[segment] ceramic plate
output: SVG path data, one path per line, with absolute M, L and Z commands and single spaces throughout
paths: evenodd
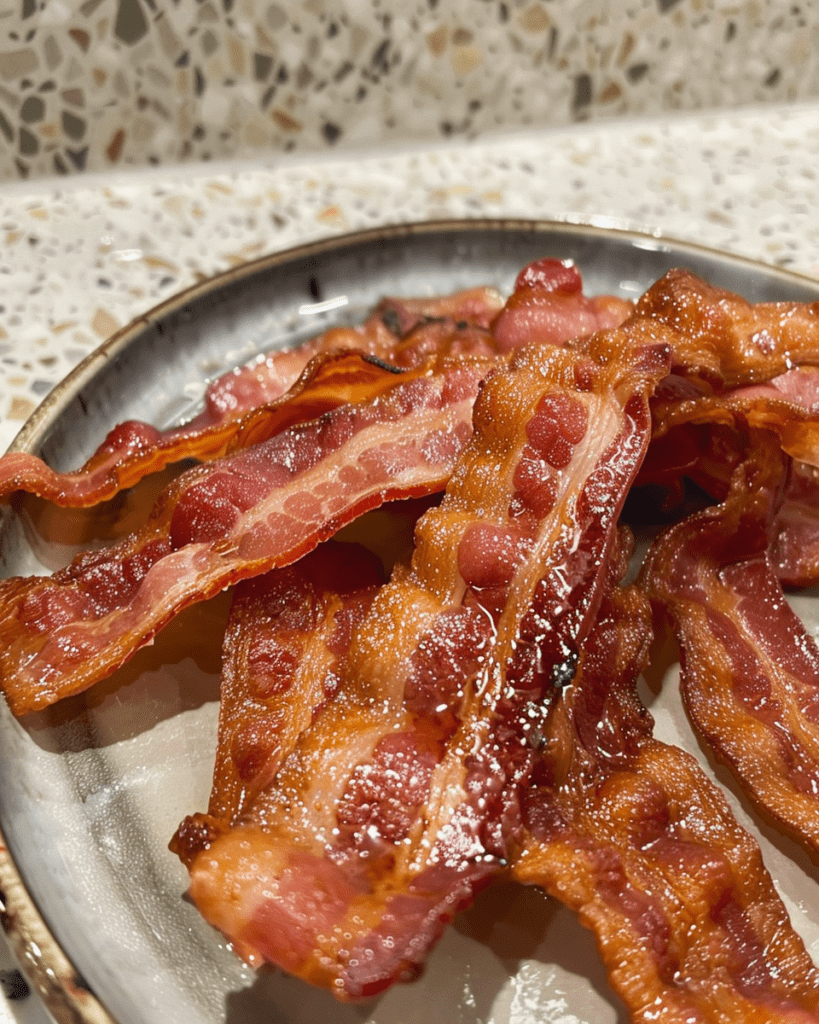
M 111 679 L 79 698 L 18 724 L 3 708 L 0 717 L 0 822 L 9 853 L 0 862 L 10 935 L 28 971 L 59 1021 L 114 1021 L 118 1024 L 320 1024 L 558 1024 L 612 1024 L 626 1018 L 607 986 L 590 937 L 569 915 L 535 891 L 500 885 L 459 918 L 434 952 L 420 982 L 396 987 L 378 1000 L 350 1007 L 270 969 L 254 974 L 242 965 L 185 898 L 187 873 L 166 846 L 181 818 L 207 805 L 217 720 L 218 639 L 226 608 L 224 598 L 187 612 Z M 292 344 L 338 322 L 355 322 L 384 295 L 432 295 L 484 283 L 508 290 L 522 265 L 545 254 L 577 261 L 589 293 L 614 292 L 633 298 L 675 264 L 753 299 L 819 299 L 819 284 L 762 265 L 654 237 L 596 227 L 549 223 L 461 222 L 392 228 L 314 244 L 270 257 L 198 286 L 147 314 L 101 348 L 51 394 L 14 443 L 64 470 L 81 464 L 113 423 L 134 416 L 166 427 L 195 409 L 207 379 L 266 350 Z M 814 956 L 819 953 L 818 872 L 795 846 L 758 822 L 700 751 L 679 708 L 671 670 L 659 697 L 646 689 L 661 735 L 693 750 L 727 789 L 741 820 L 759 836 L 769 868 Z M 127 494 L 90 523 L 82 514 L 53 516 L 34 500 L 4 514 L 0 550 L 4 575 L 44 572 L 65 560 L 85 537 L 123 528 L 133 501 Z M 797 603 L 812 627 L 819 625 L 817 601 L 808 594 Z

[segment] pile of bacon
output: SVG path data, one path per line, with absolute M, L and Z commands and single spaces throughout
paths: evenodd
M 250 964 L 272 963 L 347 1000 L 370 996 L 417 975 L 449 920 L 495 878 L 535 884 L 576 911 L 595 936 L 611 982 L 635 1022 L 819 1021 L 819 975 L 791 923 L 752 838 L 735 822 L 720 791 L 688 754 L 657 739 L 636 687 L 659 623 L 670 620 L 679 641 L 684 701 L 695 726 L 761 810 L 814 851 L 819 850 L 819 650 L 784 598 L 783 586 L 810 586 L 819 576 L 819 357 L 819 304 L 750 304 L 680 271 L 670 272 L 636 302 L 584 296 L 575 266 L 548 258 L 523 269 L 507 302 L 487 288 L 432 301 L 385 300 L 361 327 L 332 329 L 313 342 L 228 374 L 210 387 L 206 411 L 187 426 L 163 433 L 138 422 L 117 427 L 81 471 L 56 474 L 30 454 L 8 454 L 0 463 L 4 494 L 20 488 L 67 506 L 91 505 L 183 456 L 199 462 L 171 482 L 140 529 L 111 546 L 81 555 L 51 577 L 13 578 L 0 584 L 0 675 L 15 714 L 42 708 L 111 674 L 185 606 L 234 587 L 225 641 L 216 765 L 210 805 L 184 821 L 170 844 L 190 870 L 193 902 Z M 363 546 L 329 538 L 368 510 L 397 498 L 406 515 L 417 515 L 414 551 L 383 578 L 382 562 Z M 634 545 L 627 522 L 632 512 L 662 522 L 635 583 L 624 582 Z

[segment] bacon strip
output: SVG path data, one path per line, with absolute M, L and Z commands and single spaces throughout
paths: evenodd
M 690 380 L 717 390 L 727 390 L 743 384 L 764 382 L 785 373 L 795 365 L 819 363 L 819 303 L 750 303 L 739 296 L 704 282 L 687 270 L 674 269 L 661 278 L 636 302 L 635 313 L 664 324 L 678 333 L 679 341 L 675 349 L 672 370 Z
M 23 451 L 8 453 L 0 459 L 0 498 L 20 489 L 37 495 L 64 507 L 88 507 L 111 497 L 122 489 L 132 486 L 145 476 L 182 459 L 212 460 L 266 439 L 293 424 L 312 419 L 343 404 L 371 397 L 375 389 L 392 387 L 388 365 L 368 359 L 358 352 L 350 350 L 324 353 L 308 364 L 302 376 L 288 393 L 259 407 L 246 409 L 243 414 L 208 422 L 204 419 L 161 433 L 147 423 L 127 421 L 115 427 L 92 457 L 80 470 L 64 473 L 54 471 L 39 458 Z
M 575 684 L 564 692 L 544 730 L 543 755 L 524 807 L 527 841 L 511 872 L 521 882 L 538 885 L 578 913 L 581 922 L 593 931 L 612 984 L 636 1024 L 661 1020 L 670 1024 L 732 1024 L 737 1021 L 802 1023 L 819 1020 L 819 977 L 775 890 L 754 840 L 736 824 L 723 797 L 687 753 L 653 739 L 651 717 L 637 699 L 635 686 L 651 633 L 649 604 L 635 587 L 607 594 L 598 622 L 585 644 Z
M 395 386 L 368 402 L 342 406 L 309 423 L 297 425 L 263 443 L 183 473 L 161 497 L 144 528 L 108 549 L 79 556 L 66 568 L 48 578 L 10 579 L 0 584 L 0 677 L 10 705 L 16 714 L 39 709 L 67 695 L 81 691 L 122 664 L 184 606 L 208 598 L 236 581 L 294 561 L 362 512 L 394 498 L 416 496 L 442 489 L 470 432 L 470 411 L 487 363 L 462 361 L 391 376 Z
M 474 408 L 475 433 L 460 458 L 441 504 L 419 520 L 413 564 L 380 590 L 354 639 L 340 692 L 303 735 L 268 790 L 259 796 L 239 824 L 197 857 L 191 868 L 191 895 L 206 919 L 222 930 L 248 962 L 271 961 L 343 998 L 365 997 L 416 974 L 447 921 L 507 864 L 519 825 L 519 795 L 534 758 L 526 733 L 573 673 L 579 647 L 595 618 L 620 508 L 648 441 L 648 395 L 666 369 L 667 349 L 660 344 L 623 357 L 623 345 L 612 343 L 605 362 L 554 347 L 530 346 L 487 381 Z
M 720 758 L 732 767 L 749 796 L 802 842 L 819 851 L 819 649 L 785 599 L 768 555 L 769 527 L 777 508 L 784 480 L 783 460 L 773 439 L 757 438 L 748 460 L 737 472 L 727 501 L 671 527 L 655 541 L 644 566 L 642 579 L 653 601 L 669 613 L 681 646 L 681 679 L 685 703 L 692 720 Z
M 379 559 L 360 545 L 330 541 L 290 566 L 237 584 L 224 641 L 217 753 L 207 814 L 191 815 L 182 822 L 170 846 L 186 864 L 220 832 L 225 831 L 272 781 L 279 767 L 322 705 L 334 697 L 344 670 L 352 630 L 369 609 L 379 584 L 384 580 Z

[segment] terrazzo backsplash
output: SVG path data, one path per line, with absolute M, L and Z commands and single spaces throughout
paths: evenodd
M 819 0 L 348 0 L 343 4 L 319 0 L 0 0 L 0 181 L 132 166 L 329 151 L 351 151 L 484 136 L 502 131 L 553 126 L 606 117 L 799 101 L 819 97 Z

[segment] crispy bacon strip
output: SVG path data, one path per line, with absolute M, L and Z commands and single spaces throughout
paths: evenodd
M 750 303 L 739 296 L 704 282 L 687 270 L 675 269 L 660 278 L 637 302 L 635 312 L 664 324 L 678 333 L 679 341 L 674 351 L 673 372 L 716 390 L 731 389 L 740 385 L 768 381 L 803 363 L 819 364 L 819 303 Z
M 805 1023 L 819 1020 L 819 977 L 764 867 L 758 846 L 733 818 L 724 798 L 687 753 L 653 739 L 651 717 L 636 697 L 635 682 L 646 655 L 651 629 L 649 604 L 635 587 L 611 591 L 585 645 L 576 681 L 563 694 L 544 730 L 544 751 L 523 809 L 528 838 L 511 874 L 521 882 L 538 885 L 578 913 L 581 922 L 593 931 L 612 984 L 636 1024 L 662 1021 L 671 1024 L 733 1024 L 738 1021 Z
M 207 814 L 194 814 L 184 820 L 170 845 L 186 864 L 221 831 L 225 831 L 272 781 L 276 772 L 320 707 L 334 697 L 344 670 L 352 631 L 368 610 L 384 574 L 379 560 L 360 544 L 328 541 L 293 565 L 237 584 L 224 641 L 217 753 Z
M 394 387 L 368 402 L 342 406 L 311 422 L 297 425 L 256 446 L 186 472 L 162 495 L 144 528 L 108 549 L 82 555 L 55 576 L 5 580 L 0 586 L 0 675 L 9 703 L 16 714 L 38 709 L 94 683 L 126 660 L 182 608 L 211 596 L 236 581 L 294 561 L 359 514 L 387 500 L 430 493 L 443 488 L 459 452 L 470 433 L 470 415 L 478 385 L 486 370 L 485 360 L 422 368 L 393 379 Z
M 524 737 L 550 704 L 554 689 L 572 679 L 579 647 L 595 618 L 620 508 L 648 441 L 648 395 L 667 368 L 667 348 L 657 344 L 625 355 L 620 337 L 596 339 L 595 358 L 550 346 L 530 346 L 485 383 L 474 410 L 475 433 L 460 458 L 441 504 L 419 520 L 413 564 L 381 589 L 354 639 L 340 693 L 303 735 L 271 786 L 256 800 L 240 823 L 199 855 L 191 866 L 191 895 L 201 911 L 251 964 L 269 960 L 343 998 L 365 997 L 416 974 L 447 921 L 507 864 L 519 827 L 519 796 L 535 755 Z
M 672 526 L 655 541 L 644 565 L 642 579 L 652 601 L 669 613 L 681 647 L 681 677 L 684 700 L 692 720 L 720 758 L 732 767 L 750 798 L 803 842 L 819 851 L 819 649 L 785 599 L 768 554 L 770 524 L 776 512 L 784 480 L 784 461 L 774 439 L 758 437 L 747 462 L 735 473 L 732 489 L 725 502 Z
M 243 414 L 206 423 L 202 419 L 164 433 L 139 421 L 127 421 L 115 427 L 89 461 L 79 471 L 62 473 L 53 470 L 37 457 L 25 452 L 8 453 L 0 459 L 0 498 L 16 490 L 25 490 L 65 507 L 89 507 L 136 483 L 145 476 L 182 459 L 212 460 L 266 439 L 293 424 L 312 419 L 333 408 L 371 396 L 376 388 L 392 387 L 388 365 L 371 360 L 352 350 L 340 350 L 316 356 L 289 392 Z

